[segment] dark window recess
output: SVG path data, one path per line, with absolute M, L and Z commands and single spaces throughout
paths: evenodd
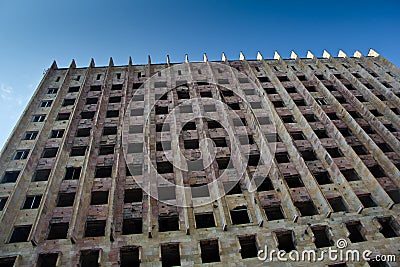
M 119 116 L 119 110 L 108 110 L 106 114 L 106 118 L 120 117 Z
M 306 201 L 302 202 L 296 202 L 295 205 L 296 207 L 299 211 L 302 217 L 303 216 L 310 216 L 317 215 L 318 213 L 317 209 L 312 201 Z
M 196 130 L 196 126 L 195 122 L 191 121 L 193 122 L 188 122 L 184 125 L 182 129 L 183 131 L 192 130 Z
M 219 138 L 214 138 L 212 139 L 216 147 L 227 147 L 227 143 L 225 138 L 223 137 Z
M 95 178 L 106 178 L 111 177 L 112 173 L 112 167 L 110 166 L 106 167 L 96 167 L 95 176 Z
M 305 161 L 313 161 L 317 160 L 317 158 L 313 150 L 310 151 L 308 150 L 304 151 L 300 151 L 301 156 L 302 156 Z
M 262 105 L 261 102 L 250 102 L 250 105 L 252 109 L 262 109 Z
M 201 97 L 208 98 L 212 98 L 212 94 L 211 91 L 201 91 L 200 94 Z
M 348 112 L 354 119 L 361 118 L 362 118 L 360 114 L 356 111 L 348 111 Z
M 61 239 L 66 239 L 69 227 L 69 223 L 67 222 L 63 223 L 50 223 L 50 228 L 49 233 L 47 238 L 48 240 Z
M 286 116 L 281 116 L 282 121 L 285 123 L 294 123 L 296 122 L 293 116 L 291 115 L 284 115 Z
M 267 177 L 259 179 L 255 178 L 254 180 L 257 187 L 257 191 L 261 192 L 263 191 L 267 191 L 274 190 L 274 188 L 270 178 L 267 175 Z
M 57 267 L 58 253 L 49 253 L 47 254 L 39 254 L 39 255 L 36 267 Z M 1 265 L 1 263 L 0 262 L 0 266 L 5 267 Z
M 38 134 L 38 132 L 36 131 L 32 131 L 34 132 L 26 132 L 23 137 L 22 140 L 35 140 Z
M 366 239 L 364 235 L 364 231 L 365 231 L 362 225 L 359 221 L 352 221 L 346 223 L 346 227 L 350 234 L 349 236 L 348 236 L 351 242 L 354 243 L 366 241 Z
M 125 246 L 127 247 L 122 247 L 120 250 L 120 267 L 139 267 L 140 265 L 139 251 L 139 247 L 135 246 Z
M 201 258 L 203 263 L 220 262 L 220 254 L 219 250 L 218 239 L 213 239 L 209 240 L 200 240 Z
M 23 242 L 27 242 L 29 240 L 27 240 L 32 227 L 32 225 L 28 225 L 24 226 L 20 226 L 14 227 L 14 229 L 10 238 L 9 243 Z
M 75 100 L 77 99 L 65 99 L 63 102 L 62 106 L 67 106 L 74 105 L 75 104 Z
M 58 88 L 50 88 L 47 90 L 47 94 L 56 94 L 58 92 Z
M 79 179 L 81 171 L 81 167 L 67 167 L 66 170 L 65 177 L 64 175 L 64 180 L 75 180 Z
M 99 263 L 99 250 L 85 250 L 80 252 L 80 265 L 78 266 L 87 267 L 100 267 Z
M 6 171 L 2 178 L 1 183 L 15 183 L 20 173 L 20 171 Z
M 68 92 L 71 93 L 75 92 L 79 92 L 80 88 L 81 87 L 78 86 L 74 87 L 69 87 Z M 80 78 L 80 75 L 77 76 Z
M 9 257 L 1 257 L 0 260 L 0 266 L 3 267 L 14 267 L 15 265 L 15 263 L 17 258 L 16 256 L 13 256 Z
M 247 207 L 245 206 L 239 206 L 237 207 L 236 207 L 232 210 L 230 210 L 231 220 L 232 220 L 232 224 L 236 225 L 239 224 L 243 224 L 250 223 L 249 215 L 248 214 Z
M 277 78 L 278 78 L 280 82 L 285 82 L 290 81 L 288 77 L 286 76 L 277 76 Z
M 141 87 L 143 83 L 133 83 L 132 89 L 139 89 Z
M 338 128 L 338 129 L 344 137 L 352 136 L 352 135 L 351 131 L 347 128 Z
M 347 212 L 348 210 L 347 206 L 344 201 L 342 197 L 341 196 L 337 196 L 339 197 L 329 198 L 328 201 L 334 212 L 338 212 L 343 211 Z
M 100 146 L 99 153 L 99 155 L 105 155 L 114 154 L 114 147 L 116 146 L 112 145 L 103 145 L 105 146 Z
M 320 105 L 328 105 L 327 101 L 323 98 L 319 98 L 315 100 L 317 101 L 316 102 Z
M 20 150 L 16 151 L 16 152 L 13 158 L 15 160 L 22 160 L 27 158 L 30 150 Z
M 389 152 L 393 152 L 393 149 L 385 143 L 380 143 L 382 144 L 377 144 L 378 146 L 382 151 L 382 152 L 386 153 Z
M 179 250 L 179 244 L 177 243 L 168 243 L 166 244 L 160 244 L 161 248 L 161 255 L 162 267 L 179 266 L 181 265 L 181 262 Z
M 0 199 L 0 211 L 2 211 L 3 210 L 8 199 L 8 197 L 3 197 L 1 198 Z
M 199 147 L 199 141 L 197 140 L 184 140 L 184 148 L 187 149 L 198 149 Z
M 285 218 L 284 214 L 280 205 L 274 205 L 272 206 L 268 206 L 263 208 L 266 214 L 268 220 L 271 221 L 276 220 L 285 219 Z
M 365 208 L 374 207 L 378 206 L 377 205 L 376 202 L 373 198 L 370 193 L 366 194 L 362 194 L 358 195 L 357 196 L 362 204 Z
M 118 134 L 117 133 L 117 127 L 104 127 L 103 132 L 103 136 L 112 135 Z
M 286 105 L 282 102 L 284 101 L 278 100 L 274 101 L 272 101 L 272 105 L 273 104 L 275 108 L 279 107 L 283 107 Z
M 375 166 L 368 167 L 368 168 L 372 174 L 373 174 L 375 178 L 385 177 L 386 176 L 384 170 L 378 165 L 373 165 Z
M 342 104 L 347 103 L 346 99 L 342 96 L 335 96 L 336 100 L 340 103 Z
M 312 114 L 305 114 L 303 115 L 308 122 L 318 122 L 319 120 Z
M 280 152 L 275 154 L 275 158 L 278 163 L 286 163 L 290 162 L 290 160 L 289 156 L 287 152 Z
M 50 138 L 62 138 L 65 131 L 66 130 L 62 129 L 60 130 L 52 130 L 51 133 Z
M 289 188 L 293 188 L 304 187 L 304 185 L 300 176 L 301 175 L 292 175 L 290 176 L 284 177 L 285 180 Z
M 333 246 L 332 241 L 329 236 L 328 233 L 328 227 L 326 226 L 313 226 L 315 227 L 311 227 L 312 232 L 313 232 L 315 239 L 315 241 L 314 242 L 317 248 L 328 247 Z
M 93 191 L 91 194 L 91 200 L 90 205 L 103 205 L 108 203 L 108 199 L 109 191 Z
M 271 134 L 266 134 L 265 136 L 268 142 L 272 143 L 276 142 L 280 142 L 282 141 L 277 133 L 273 133 Z
M 58 149 L 59 148 L 45 148 L 43 152 L 41 157 L 44 158 L 53 158 L 57 155 Z
M 173 173 L 173 165 L 169 162 L 157 162 L 157 171 L 159 174 L 172 173 Z
M 90 91 L 101 91 L 101 89 L 102 89 L 100 85 L 93 85 L 90 87 Z
M 96 104 L 98 103 L 98 98 L 88 98 L 87 97 L 86 102 L 87 105 Z
M 45 120 L 46 116 L 47 115 L 35 115 L 33 118 L 32 122 L 43 122 Z
M 57 203 L 57 207 L 69 207 L 73 206 L 75 197 L 75 192 L 71 193 L 60 193 L 58 197 Z
M 140 188 L 136 188 L 132 189 L 126 189 L 124 195 L 124 203 L 142 202 L 143 196 L 142 189 Z
M 218 158 L 216 159 L 219 170 L 227 169 L 228 168 L 232 168 L 232 162 L 231 164 L 230 159 L 229 157 L 225 157 L 223 158 Z
M 258 77 L 258 78 L 261 83 L 270 82 L 270 79 L 267 77 Z
M 360 178 L 357 173 L 354 169 L 347 169 L 345 170 L 341 170 L 342 175 L 346 178 L 347 181 L 355 181 L 360 180 Z
M 121 96 L 116 96 L 114 97 L 110 97 L 109 99 L 109 103 L 120 103 L 121 101 Z
M 90 136 L 90 134 L 91 128 L 82 128 L 78 129 L 76 133 L 76 137 L 86 137 Z
M 343 156 L 343 155 L 341 151 L 338 147 L 335 147 L 331 148 L 326 148 L 327 152 L 329 153 L 332 158 L 344 157 Z
M 288 93 L 297 93 L 297 91 L 295 87 L 287 87 L 285 88 Z M 305 100 L 301 100 L 299 101 L 303 101 Z
M 305 136 L 301 133 L 303 132 L 292 132 L 294 133 L 290 133 L 290 134 L 294 140 L 306 140 Z
M 278 243 L 278 249 L 286 251 L 287 253 L 293 250 L 297 250 L 296 249 L 294 241 L 293 232 L 290 230 L 286 231 L 275 232 L 275 233 Z
M 116 77 L 117 79 L 121 79 L 121 73 L 116 73 Z
M 196 229 L 197 228 L 204 228 L 215 227 L 215 222 L 214 218 L 213 213 L 205 213 L 203 214 L 195 214 Z
M 42 181 L 47 181 L 50 175 L 51 170 L 49 169 L 45 169 L 41 170 L 36 170 L 33 176 L 32 180 L 33 182 Z
M 240 110 L 240 106 L 239 103 L 227 103 L 228 107 L 230 107 L 230 109 L 235 110 Z
M 367 102 L 367 100 L 362 96 L 356 96 L 357 99 L 361 102 Z
M 251 235 L 247 236 L 240 236 L 238 237 L 241 249 L 240 250 L 241 255 L 242 259 L 248 258 L 252 258 L 257 257 L 258 251 L 255 235 Z
M 315 86 L 306 86 L 306 89 L 310 92 L 317 92 L 317 90 Z
M 179 90 L 177 91 L 178 99 L 190 99 L 190 95 L 188 90 Z
M 177 216 L 170 216 L 166 217 L 159 217 L 158 224 L 159 222 L 159 232 L 174 231 L 178 231 L 179 229 L 179 217 Z
M 247 126 L 248 124 L 247 125 L 247 120 L 245 118 L 242 118 L 238 119 L 233 119 L 233 123 L 235 127 L 240 126 Z
M 240 182 L 236 182 L 236 183 L 234 186 L 232 182 L 228 182 L 223 184 L 225 192 L 229 195 L 240 194 L 242 194 L 242 191 L 240 186 Z
M 327 113 L 327 117 L 328 116 L 330 120 L 337 120 L 340 118 L 335 114 L 337 113 Z
M 258 166 L 258 165 L 260 161 L 260 155 L 258 154 L 254 154 L 252 155 L 248 155 L 248 160 L 247 165 L 250 166 Z
M 171 142 L 167 141 L 169 142 L 157 142 L 156 145 L 156 151 L 172 150 L 171 149 Z
M 155 114 L 157 115 L 168 114 L 168 106 L 155 106 Z
M 319 137 L 318 138 L 322 139 L 320 138 L 329 138 L 328 134 L 327 134 L 326 130 L 314 130 L 315 134 Z
M 56 120 L 59 121 L 64 120 L 68 120 L 70 116 L 70 113 L 59 113 L 57 116 Z
M 394 217 L 386 217 L 382 218 L 378 218 L 377 220 L 381 226 L 379 230 L 384 236 L 385 238 L 389 238 L 396 237 L 400 236 L 400 226 L 396 220 L 395 221 Z
M 72 147 L 71 149 L 70 156 L 84 156 L 86 152 L 87 147 L 86 146 L 83 146 L 79 147 Z
M 208 128 L 211 129 L 223 128 L 221 124 L 219 122 L 212 120 L 211 121 L 207 121 Z
M 123 86 L 123 84 L 113 84 L 111 88 L 111 90 L 122 90 Z
M 89 220 L 86 222 L 85 237 L 91 237 L 104 236 L 105 234 L 106 220 Z
M 317 181 L 318 183 L 318 184 L 322 185 L 327 184 L 331 184 L 332 182 L 331 178 L 328 172 L 326 171 L 322 171 L 324 172 L 313 173 L 313 175 Z
M 398 131 L 395 127 L 394 128 L 392 124 L 386 124 L 384 125 L 389 131 L 394 132 L 398 132 Z
M 22 207 L 22 209 L 37 209 L 39 207 L 42 197 L 41 195 L 36 195 L 38 196 L 27 196 L 24 203 Z
M 81 112 L 81 119 L 93 119 L 95 114 L 95 112 L 93 111 L 87 111 L 85 112 Z
M 156 94 L 155 100 L 157 101 L 158 100 L 168 100 L 168 93 L 167 93 L 160 95 L 161 94 Z M 143 101 L 144 99 L 144 94 L 143 96 L 143 100 L 140 101 Z
M 142 219 L 140 218 L 131 218 L 129 219 L 123 219 L 122 232 L 123 235 L 137 234 L 141 234 L 142 232 Z

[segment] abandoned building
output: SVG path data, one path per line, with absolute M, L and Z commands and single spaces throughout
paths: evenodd
M 256 59 L 248 60 L 241 52 L 239 60 L 229 60 L 223 53 L 221 61 L 211 63 L 205 54 L 203 62 L 191 62 L 187 56 L 184 62 L 155 64 L 134 65 L 130 59 L 128 65 L 115 66 L 111 58 L 108 66 L 95 66 L 93 59 L 88 67 L 77 67 L 73 60 L 69 68 L 59 68 L 55 62 L 48 69 L 2 151 L 0 159 L 0 266 L 85 266 L 263 266 L 278 264 L 289 266 L 306 266 L 311 263 L 279 262 L 275 257 L 272 263 L 263 263 L 256 255 L 265 247 L 287 251 L 310 249 L 317 251 L 336 246 L 338 239 L 346 240 L 348 249 L 371 250 L 371 260 L 357 262 L 326 259 L 312 264 L 318 266 L 398 266 L 396 262 L 374 261 L 376 256 L 386 254 L 400 256 L 400 69 L 371 49 L 367 56 L 355 51 L 354 56 L 348 56 L 342 51 L 335 57 L 325 51 L 320 58 L 308 51 L 307 58 L 300 58 L 293 52 L 287 60 L 276 53 L 273 59 L 265 59 L 259 52 Z M 178 168 L 184 160 L 187 169 Z M 174 116 L 168 116 L 174 110 Z

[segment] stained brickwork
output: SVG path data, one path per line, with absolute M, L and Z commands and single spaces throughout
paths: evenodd
M 4 148 L 0 158 L 0 266 L 202 266 L 257 266 L 268 265 L 257 258 L 257 251 L 264 248 L 302 251 L 306 249 L 321 250 L 334 245 L 340 239 L 347 240 L 347 249 L 372 250 L 372 257 L 381 254 L 393 254 L 400 260 L 400 170 L 400 70 L 372 49 L 367 57 L 357 51 L 352 58 L 341 52 L 335 58 L 325 51 L 321 59 L 309 52 L 306 58 L 299 58 L 293 52 L 290 59 L 283 59 L 276 52 L 273 60 L 266 60 L 259 53 L 256 60 L 247 60 L 242 53 L 239 60 L 227 60 L 224 54 L 218 68 L 204 56 L 204 62 L 189 62 L 188 57 L 183 64 L 156 64 L 136 65 L 115 66 L 111 58 L 108 67 L 96 67 L 93 60 L 87 68 L 78 68 L 73 60 L 69 68 L 58 68 L 55 62 L 47 71 Z M 310 263 L 279 262 L 275 255 L 273 265 L 305 266 Z M 376 266 L 371 262 L 347 262 L 347 266 Z M 325 266 L 345 262 L 326 260 L 312 265 Z M 191 172 L 178 168 L 188 161 Z M 398 266 L 396 262 L 387 262 L 380 266 Z M 157 171 L 164 180 L 154 180 Z M 168 118 L 173 109 L 175 115 Z

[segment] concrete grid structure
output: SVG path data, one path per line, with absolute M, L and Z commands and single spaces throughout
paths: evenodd
M 341 51 L 335 58 L 325 51 L 321 59 L 309 52 L 306 58 L 300 58 L 293 52 L 290 59 L 282 59 L 276 52 L 274 59 L 266 60 L 259 53 L 256 60 L 247 60 L 242 53 L 239 60 L 229 60 L 223 55 L 219 64 L 229 67 L 229 71 L 217 68 L 204 56 L 204 62 L 189 62 L 188 58 L 175 69 L 167 56 L 167 63 L 140 65 L 114 66 L 111 58 L 108 67 L 96 67 L 93 60 L 88 68 L 77 68 L 73 60 L 69 68 L 58 68 L 55 61 L 47 71 L 4 148 L 0 158 L 0 266 L 201 266 L 259 266 L 268 265 L 257 258 L 257 251 L 266 247 L 288 251 L 310 249 L 320 251 L 336 245 L 338 239 L 345 239 L 349 249 L 372 250 L 371 259 L 381 254 L 393 254 L 400 260 L 400 190 L 400 70 L 372 49 L 366 57 L 357 51 L 352 58 Z M 312 265 L 319 266 L 399 266 L 397 262 L 346 262 L 326 260 Z M 185 159 L 191 161 L 198 160 L 202 154 L 204 167 L 184 172 L 175 166 Z M 153 167 L 175 188 L 161 183 L 146 183 L 156 176 Z M 187 123 L 187 114 L 213 115 L 216 119 L 197 118 Z M 290 266 L 307 266 L 306 262 L 279 262 L 275 256 L 274 263 Z M 167 125 L 165 117 L 178 105 L 178 112 Z M 247 162 L 242 175 L 237 174 L 243 162 Z M 181 104 L 190 99 L 196 99 L 190 106 Z M 224 176 L 220 183 L 212 184 L 220 175 Z M 219 100 L 217 104 L 207 103 L 207 99 Z M 208 155 L 213 153 L 216 159 L 211 162 Z M 176 128 L 180 129 L 177 137 L 172 130 Z M 236 91 L 227 90 L 230 84 Z M 237 183 L 228 180 L 235 176 Z M 155 83 L 146 83 L 151 78 Z

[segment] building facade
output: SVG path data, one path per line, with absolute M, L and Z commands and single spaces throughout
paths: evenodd
M 78 68 L 73 60 L 69 68 L 58 68 L 55 61 L 47 71 L 2 151 L 0 159 L 0 266 L 203 266 L 305 266 L 311 263 L 300 260 L 306 250 L 316 252 L 315 266 L 397 266 L 400 259 L 400 119 L 400 70 L 372 49 L 366 57 L 357 51 L 352 58 L 341 51 L 336 58 L 325 52 L 320 59 L 309 52 L 306 58 L 300 58 L 293 52 L 290 59 L 283 59 L 276 53 L 273 59 L 264 59 L 259 52 L 255 60 L 247 60 L 242 53 L 239 60 L 228 60 L 224 54 L 220 62 L 210 62 L 204 54 L 204 62 L 190 62 L 188 56 L 183 63 L 154 64 L 137 65 L 115 66 L 111 58 L 108 67 L 96 67 L 93 59 L 88 67 Z M 331 257 L 317 258 L 330 248 L 343 251 L 358 250 L 361 258 Z M 271 250 L 284 250 L 286 254 L 270 254 Z M 370 251 L 365 259 L 361 256 L 364 251 Z

